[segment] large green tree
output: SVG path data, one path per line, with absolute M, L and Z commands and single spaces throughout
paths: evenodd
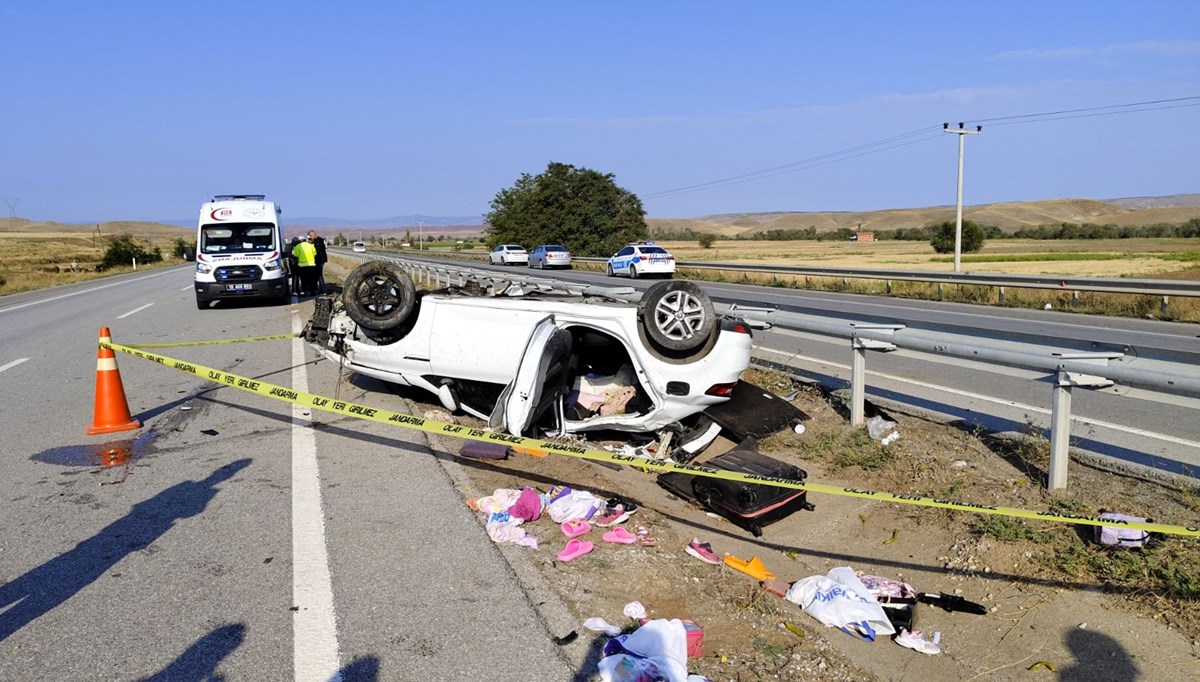
M 491 211 L 485 215 L 488 247 L 506 243 L 520 244 L 530 249 L 539 244 L 562 244 L 575 254 L 582 256 L 609 256 L 628 242 L 644 239 L 648 236 L 644 207 L 636 195 L 617 186 L 613 175 L 552 161 L 543 173 L 535 176 L 523 174 L 512 187 L 501 190 L 491 202 Z
M 937 253 L 953 253 L 955 249 L 955 240 L 956 222 L 947 221 L 935 226 L 932 230 L 933 235 L 930 243 Z M 961 239 L 961 253 L 973 253 L 981 250 L 985 241 L 985 233 L 984 228 L 969 220 L 964 220 L 962 224 Z

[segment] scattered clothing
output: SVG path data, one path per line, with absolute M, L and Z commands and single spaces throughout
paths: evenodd
M 542 512 L 542 504 L 541 499 L 537 491 L 529 487 L 525 487 L 522 491 L 517 500 L 508 510 L 513 517 L 526 521 L 536 521 L 540 516 Z

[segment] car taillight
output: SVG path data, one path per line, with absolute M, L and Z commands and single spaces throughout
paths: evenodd
M 739 318 L 724 317 L 721 321 L 721 330 L 724 332 L 730 332 L 746 334 L 753 336 L 752 328 L 743 319 Z
M 708 395 L 720 397 L 729 397 L 732 393 L 738 382 L 734 381 L 735 382 L 716 384 L 712 385 L 705 393 Z

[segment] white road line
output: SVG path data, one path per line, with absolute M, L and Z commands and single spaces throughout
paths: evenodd
M 0 309 L 0 314 L 31 306 L 50 302 L 74 296 L 101 290 L 112 287 L 139 281 L 160 276 L 164 274 L 175 274 L 173 269 L 144 276 L 103 285 L 48 298 L 17 305 Z
M 193 289 L 194 285 L 195 284 L 191 284 L 179 290 L 182 291 L 188 291 Z
M 1049 409 L 993 397 L 879 372 L 867 371 L 866 374 L 902 383 L 910 384 L 938 391 L 1011 407 L 1045 415 L 1052 414 Z M 1194 448 L 1200 448 L 1200 442 L 1198 442 L 1072 414 L 1071 420 L 1079 424 L 1092 425 Z M 850 366 L 813 357 L 790 353 L 777 349 L 759 346 L 758 349 L 794 359 L 817 363 L 849 371 Z
M 337 634 L 321 497 L 321 490 L 314 431 L 310 417 L 304 416 L 306 409 L 296 403 L 292 406 L 292 502 L 294 678 L 297 682 L 340 682 Z M 307 393 L 307 369 L 303 341 L 297 337 L 292 346 L 292 389 Z M 298 335 L 302 328 L 301 318 L 297 314 L 293 319 L 292 331 Z
M 21 364 L 29 360 L 29 358 L 21 358 L 16 360 L 0 366 L 0 373 L 5 371 Z
M 143 310 L 153 305 L 153 303 L 149 303 L 126 313 L 118 316 L 117 315 L 116 319 L 123 319 Z

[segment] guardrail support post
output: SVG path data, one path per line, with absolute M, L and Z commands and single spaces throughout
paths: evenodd
M 893 294 L 892 293 L 892 281 L 890 280 L 886 280 L 886 293 L 889 295 Z
M 1078 307 L 1079 301 L 1079 291 L 1072 291 L 1070 304 L 1072 308 Z
M 1164 316 L 1168 315 L 1168 303 L 1169 297 L 1165 295 L 1161 296 L 1160 309 L 1160 314 Z
M 1004 305 L 1005 294 L 1004 287 L 998 287 L 998 305 Z
M 865 422 L 865 357 L 867 346 L 858 337 L 852 339 L 851 393 L 851 412 L 850 425 L 855 427 L 862 426 Z
M 1050 458 L 1047 488 L 1051 490 L 1065 489 L 1067 485 L 1069 454 L 1069 444 L 1072 392 L 1072 385 L 1066 372 L 1059 370 L 1053 388 L 1050 443 Z

